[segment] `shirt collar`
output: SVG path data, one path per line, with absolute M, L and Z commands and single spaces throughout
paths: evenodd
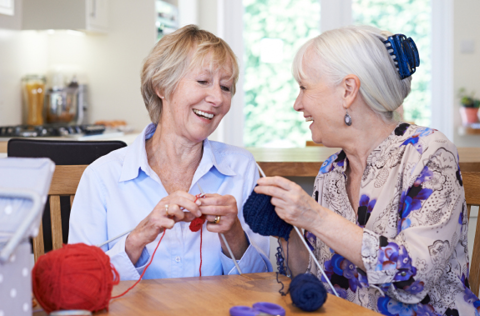
M 134 179 L 138 177 L 141 169 L 148 175 L 151 176 L 149 172 L 153 172 L 149 165 L 146 152 L 145 141 L 151 138 L 156 130 L 157 125 L 150 123 L 128 148 L 123 164 L 121 176 L 119 180 L 120 182 Z M 228 176 L 235 176 L 236 174 L 228 164 L 228 161 L 216 147 L 215 142 L 211 142 L 206 138 L 203 143 L 203 155 L 192 182 L 193 183 L 207 173 L 208 173 L 213 166 L 222 174 Z
M 213 165 L 221 174 L 228 176 L 235 176 L 236 174 L 234 170 L 229 166 L 229 161 L 223 154 L 224 152 L 219 150 L 216 148 L 218 143 L 209 141 L 208 139 L 205 139 L 203 145 L 203 155 L 202 160 L 199 167 L 204 164 L 209 171 Z

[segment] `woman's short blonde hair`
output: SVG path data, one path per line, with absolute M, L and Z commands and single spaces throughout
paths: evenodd
M 145 60 L 141 76 L 141 90 L 144 101 L 152 122 L 157 123 L 159 122 L 162 110 L 162 100 L 157 94 L 157 92 L 163 96 L 168 97 L 173 93 L 179 82 L 186 74 L 190 70 L 203 65 L 206 57 L 211 57 L 209 67 L 213 69 L 221 68 L 230 73 L 233 83 L 231 91 L 233 96 L 235 93 L 235 86 L 238 80 L 239 70 L 235 55 L 226 42 L 220 38 L 205 30 L 200 30 L 196 25 L 188 25 L 176 31 L 163 37 L 155 46 Z
M 372 110 L 388 121 L 393 120 L 393 113 L 403 102 L 410 92 L 412 76 L 401 80 L 394 63 L 383 42 L 393 33 L 382 31 L 374 27 L 366 26 L 350 26 L 343 28 L 327 31 L 305 43 L 296 54 L 292 67 L 292 71 L 297 83 L 307 76 L 302 67 L 302 62 L 307 51 L 311 48 L 318 60 L 311 62 L 311 67 L 317 67 L 319 75 L 324 75 L 334 85 L 340 84 L 345 76 L 352 74 L 356 75 L 361 82 L 360 94 Z

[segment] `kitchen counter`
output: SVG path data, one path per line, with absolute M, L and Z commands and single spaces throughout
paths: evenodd
M 315 177 L 318 173 L 323 161 L 331 155 L 339 150 L 338 148 L 316 147 L 307 147 L 303 148 L 247 148 L 254 156 L 256 160 L 264 171 L 269 176 L 306 177 Z M 460 158 L 460 167 L 462 171 L 475 171 L 480 172 L 480 147 L 459 147 L 458 150 Z M 138 134 L 134 133 L 109 138 L 108 134 L 102 135 L 98 135 L 100 138 L 89 138 L 89 140 L 119 140 L 124 141 L 127 145 L 132 143 Z M 4 138 L 0 138 L 0 158 L 6 156 L 8 139 Z M 72 138 L 35 138 L 40 139 L 66 140 Z
M 315 177 L 318 173 L 323 161 L 340 149 L 336 148 L 316 147 L 306 147 L 304 148 L 247 148 L 254 156 L 256 160 L 267 176 L 311 177 Z M 480 147 L 459 147 L 458 149 L 460 160 L 460 167 L 461 171 L 471 171 L 480 172 Z

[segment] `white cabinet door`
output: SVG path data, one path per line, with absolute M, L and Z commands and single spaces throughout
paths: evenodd
M 14 0 L 0 0 L 0 14 L 9 15 L 13 16 L 14 14 Z
M 108 28 L 108 0 L 87 0 L 87 7 L 86 5 L 87 12 L 87 29 L 93 31 L 106 32 Z
M 29 30 L 43 30 L 47 29 L 62 30 L 68 29 L 95 32 L 106 33 L 108 29 L 108 22 L 109 0 L 23 0 L 23 6 L 22 11 L 23 15 L 22 22 L 22 29 Z M 0 0 L 0 2 L 7 0 Z

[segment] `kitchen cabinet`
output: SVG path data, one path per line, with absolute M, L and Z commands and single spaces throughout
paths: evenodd
M 14 14 L 14 0 L 0 0 L 0 14 L 13 16 Z
M 108 22 L 109 0 L 23 0 L 23 6 L 22 11 L 23 15 L 22 22 L 22 29 L 27 30 L 45 30 L 49 29 L 60 30 L 64 30 L 68 29 L 99 33 L 106 33 L 108 30 Z

